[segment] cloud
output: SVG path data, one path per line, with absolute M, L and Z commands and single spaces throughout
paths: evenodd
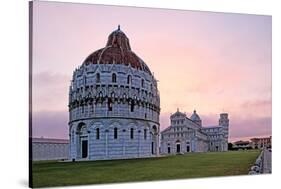
M 249 101 L 242 103 L 241 107 L 245 108 L 249 111 L 253 111 L 259 109 L 261 109 L 265 112 L 270 112 L 271 114 L 272 102 L 271 100 L 256 100 L 254 101 Z
M 34 84 L 36 84 L 42 86 L 46 86 L 50 87 L 52 85 L 56 83 L 61 83 L 70 80 L 71 78 L 70 76 L 57 73 L 49 72 L 45 71 L 47 72 L 41 72 L 33 76 L 33 80 Z
M 272 133 L 272 118 L 268 116 L 269 117 L 264 117 L 256 118 L 254 117 L 244 118 L 234 117 L 233 120 L 230 120 L 230 136 L 233 138 L 244 137 L 248 137 L 266 135 L 271 135 Z
M 46 138 L 68 138 L 68 112 L 66 111 L 61 111 L 53 112 L 43 111 L 41 112 L 34 112 L 32 116 L 32 136 L 35 137 L 40 137 L 42 136 Z
M 169 126 L 170 126 L 170 117 L 171 113 L 163 112 L 165 113 L 160 113 L 160 130 L 163 130 Z
M 71 76 L 56 73 L 48 72 L 40 72 L 42 73 L 35 74 L 32 79 L 32 94 L 33 100 L 32 104 L 35 111 L 50 111 L 67 110 L 68 92 L 68 88 L 70 84 Z

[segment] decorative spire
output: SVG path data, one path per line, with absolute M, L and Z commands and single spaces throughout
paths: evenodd
M 177 108 L 177 112 L 179 112 L 179 108 Z
M 120 25 L 118 25 L 118 29 L 120 32 Z

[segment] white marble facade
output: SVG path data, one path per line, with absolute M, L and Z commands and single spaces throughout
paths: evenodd
M 171 126 L 170 126 L 161 132 L 161 154 L 173 154 L 195 152 L 222 151 L 228 151 L 228 141 L 229 123 L 228 114 L 224 113 L 220 114 L 219 122 L 217 126 L 210 126 L 202 127 L 202 121 L 195 110 L 189 119 L 186 114 L 178 111 L 170 116 Z
M 75 69 L 69 90 L 69 129 L 70 147 L 69 151 L 70 159 L 75 160 L 89 160 L 120 159 L 146 157 L 153 157 L 159 155 L 159 125 L 160 99 L 156 80 L 147 66 L 131 49 L 128 37 L 118 28 L 109 35 L 107 43 L 105 47 L 94 52 L 86 58 L 82 65 Z

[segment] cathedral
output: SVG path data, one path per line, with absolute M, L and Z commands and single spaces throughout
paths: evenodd
M 190 118 L 184 113 L 183 113 L 178 110 L 170 116 L 170 126 L 161 132 L 161 154 L 179 154 L 193 152 L 223 151 L 228 151 L 228 140 L 229 124 L 228 113 L 221 113 L 219 118 L 218 125 L 214 126 L 210 126 L 202 127 L 202 121 L 198 114 L 194 111 Z
M 118 29 L 112 32 L 109 36 L 105 47 L 95 51 L 86 58 L 80 67 L 74 70 L 69 91 L 69 135 L 70 141 L 69 156 L 72 161 L 79 160 L 94 160 L 154 157 L 159 155 L 159 124 L 160 102 L 159 92 L 157 86 L 157 81 L 145 62 L 132 51 L 128 37 L 121 30 L 119 25 Z

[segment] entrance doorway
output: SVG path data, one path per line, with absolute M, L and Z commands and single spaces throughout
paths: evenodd
M 170 154 L 170 147 L 168 147 L 168 154 Z
M 154 142 L 152 142 L 151 145 L 151 153 L 154 154 Z
M 190 146 L 187 146 L 186 149 L 187 152 L 190 152 Z
M 82 143 L 82 158 L 87 158 L 88 154 L 88 141 L 87 140 L 83 140 Z
M 180 153 L 180 144 L 178 144 L 176 145 L 177 153 Z

